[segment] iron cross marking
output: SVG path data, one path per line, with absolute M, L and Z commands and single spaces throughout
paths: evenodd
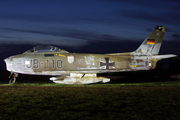
M 106 69 L 109 69 L 110 66 L 114 66 L 115 64 L 115 62 L 109 62 L 109 58 L 105 58 L 105 62 L 106 60 L 105 64 L 104 62 L 100 62 L 100 67 L 105 66 L 106 66 Z

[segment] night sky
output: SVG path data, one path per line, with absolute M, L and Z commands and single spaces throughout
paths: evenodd
M 4 69 L 5 64 L 2 60 L 9 56 L 22 53 L 27 50 L 28 50 L 34 46 L 41 45 L 55 45 L 70 52 L 89 53 L 101 53 L 124 52 L 129 52 L 135 50 L 143 41 L 157 25 L 164 25 L 167 27 L 161 49 L 160 54 L 167 54 L 171 53 L 180 55 L 180 0 L 152 0 L 148 1 L 142 0 L 65 0 L 0 0 L 0 55 L 1 53 L 0 62 L 0 66 Z

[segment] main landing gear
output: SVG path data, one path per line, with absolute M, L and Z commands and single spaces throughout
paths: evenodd
M 14 73 L 12 71 L 9 77 L 10 78 L 9 83 L 9 84 L 14 83 L 16 83 L 16 77 L 18 77 L 18 73 Z

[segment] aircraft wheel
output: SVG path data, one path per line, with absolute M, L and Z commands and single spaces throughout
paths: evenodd
M 16 79 L 13 79 L 13 78 L 9 80 L 9 84 L 14 83 L 16 83 Z
M 13 81 L 13 79 L 10 79 L 9 82 L 10 85 Z
M 12 83 L 16 83 L 16 79 L 15 78 L 12 82 Z
M 9 84 L 14 83 L 16 83 L 16 77 L 18 77 L 18 74 L 16 73 L 12 73 L 12 71 L 9 77 L 10 78 L 12 79 L 9 80 Z M 13 78 L 11 78 L 11 77 L 12 77 Z

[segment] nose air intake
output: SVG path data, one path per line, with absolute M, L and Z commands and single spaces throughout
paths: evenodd
M 9 57 L 3 60 L 5 61 L 7 70 L 11 72 L 21 72 L 23 69 L 24 59 L 25 58 L 16 56 L 13 56 Z
M 8 71 L 12 71 L 12 65 L 13 65 L 11 61 L 10 62 L 10 57 L 9 57 L 5 59 L 4 60 L 6 64 L 6 68 Z

